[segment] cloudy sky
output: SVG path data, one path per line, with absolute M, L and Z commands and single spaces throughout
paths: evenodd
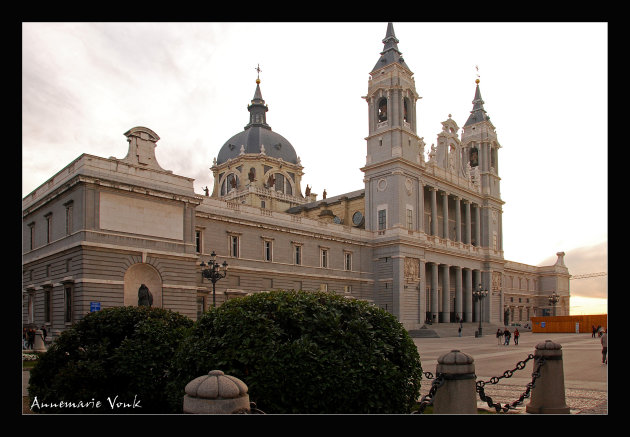
M 27 195 L 83 152 L 103 157 L 125 158 L 128 146 L 123 133 L 135 126 L 147 126 L 161 137 L 155 152 L 160 166 L 193 179 L 196 193 L 213 184 L 210 168 L 221 146 L 249 122 L 247 108 L 255 92 L 256 66 L 260 65 L 261 92 L 268 106 L 267 123 L 292 143 L 304 167 L 303 188 L 307 184 L 320 196 L 325 188 L 329 197 L 362 188 L 368 129 L 366 95 L 369 73 L 378 60 L 387 26 L 386 22 L 350 23 L 132 23 L 22 23 L 22 196 Z M 478 74 L 485 108 L 496 128 L 500 144 L 499 169 L 503 197 L 504 259 L 534 265 L 554 264 L 558 250 L 566 252 L 565 262 L 573 275 L 607 271 L 608 24 L 604 23 L 487 23 L 394 22 L 398 46 L 415 77 L 418 100 L 418 133 L 430 149 L 449 114 L 462 127 L 471 109 Z M 574 315 L 607 301 L 607 277 L 571 280 Z

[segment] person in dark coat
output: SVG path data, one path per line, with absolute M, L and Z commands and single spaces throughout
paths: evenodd
M 28 342 L 27 343 L 27 348 L 29 349 L 33 349 L 34 345 L 35 334 L 35 330 L 33 328 L 29 328 L 27 335 Z

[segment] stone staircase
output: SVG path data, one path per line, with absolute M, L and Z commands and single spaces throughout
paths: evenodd
M 420 329 L 409 330 L 408 332 L 412 338 L 433 338 L 456 337 L 458 336 L 459 323 L 438 323 L 429 325 L 427 324 L 423 325 Z M 479 322 L 466 322 L 462 324 L 462 337 L 474 337 L 479 327 Z M 482 325 L 482 332 L 484 337 L 489 336 L 494 337 L 498 328 L 504 329 L 504 326 L 485 322 Z M 509 330 L 513 331 L 513 327 Z

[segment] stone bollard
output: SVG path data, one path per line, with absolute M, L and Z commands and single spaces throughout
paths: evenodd
M 35 331 L 35 337 L 33 345 L 33 351 L 38 352 L 46 352 L 47 350 L 44 340 L 43 335 L 43 331 L 39 329 Z
M 539 414 L 569 414 L 569 408 L 566 404 L 565 399 L 565 392 L 562 355 L 561 345 L 550 340 L 547 340 L 543 343 L 537 344 L 534 356 L 537 365 L 538 359 L 542 357 L 546 360 L 540 369 L 540 375 L 536 380 L 531 392 L 531 400 L 526 409 L 526 413 Z
M 473 357 L 458 350 L 454 350 L 443 355 L 438 358 L 438 363 L 436 367 L 436 375 L 442 373 L 444 378 L 444 383 L 435 393 L 433 404 L 433 410 L 434 414 L 477 414 L 476 387 L 476 379 L 474 361 Z
M 249 397 L 247 393 L 248 389 L 245 383 L 239 379 L 229 375 L 225 375 L 221 370 L 213 370 L 207 375 L 201 376 L 189 382 L 185 388 L 185 394 L 183 402 L 183 412 L 190 414 L 230 414 L 244 411 L 249 412 L 250 408 Z

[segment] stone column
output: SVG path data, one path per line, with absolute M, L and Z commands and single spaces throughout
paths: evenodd
M 535 355 L 535 366 L 538 366 L 538 361 L 543 357 L 545 361 L 540 368 L 540 375 L 536 380 L 531 392 L 531 400 L 526 409 L 526 413 L 539 414 L 570 414 L 569 408 L 566 404 L 565 399 L 565 392 L 562 355 L 561 345 L 550 340 L 547 340 L 543 343 L 536 344 Z
M 461 321 L 463 318 L 463 304 L 462 281 L 462 268 L 458 266 L 454 266 L 455 272 L 455 312 L 459 317 Z
M 454 197 L 455 203 L 455 213 L 456 229 L 456 233 L 455 238 L 457 242 L 461 242 L 462 241 L 461 234 L 461 211 L 460 198 L 458 197 Z
M 464 200 L 465 210 L 465 236 L 464 243 L 467 244 L 471 244 L 471 206 L 470 201 L 466 200 Z
M 464 269 L 465 274 L 464 281 L 464 320 L 467 322 L 473 322 L 473 310 L 472 287 L 472 270 L 468 268 Z
M 475 236 L 476 246 L 480 247 L 482 246 L 481 241 L 481 213 L 480 215 L 481 206 L 477 203 L 475 210 L 476 223 L 475 224 Z
M 418 287 L 419 287 L 419 293 L 418 300 L 419 298 L 418 309 L 419 313 L 418 322 L 422 323 L 425 321 L 427 308 L 426 307 L 426 266 L 424 260 L 419 260 L 419 269 L 420 275 Z
M 433 323 L 438 323 L 438 319 L 437 317 L 439 308 L 438 301 L 438 264 L 433 262 L 431 265 L 431 303 L 430 301 L 431 309 L 430 308 L 431 315 L 431 319 Z
M 437 235 L 437 200 L 436 196 L 437 190 L 434 186 L 429 188 L 431 195 L 431 235 Z
M 449 196 L 447 192 L 443 192 L 443 233 L 444 239 L 449 239 L 449 235 L 448 204 L 448 196 Z
M 442 297 L 442 308 L 440 320 L 441 322 L 448 323 L 450 322 L 450 288 L 449 265 L 443 264 L 442 289 L 443 290 Z
M 433 414 L 477 414 L 477 404 L 476 381 L 474 361 L 473 357 L 458 350 L 452 350 L 452 351 L 439 357 L 436 369 L 436 374 L 441 374 L 444 378 L 444 384 L 440 387 L 436 391 L 433 403 Z
M 418 184 L 418 212 L 417 229 L 421 232 L 425 232 L 424 221 L 424 186 L 421 181 Z

